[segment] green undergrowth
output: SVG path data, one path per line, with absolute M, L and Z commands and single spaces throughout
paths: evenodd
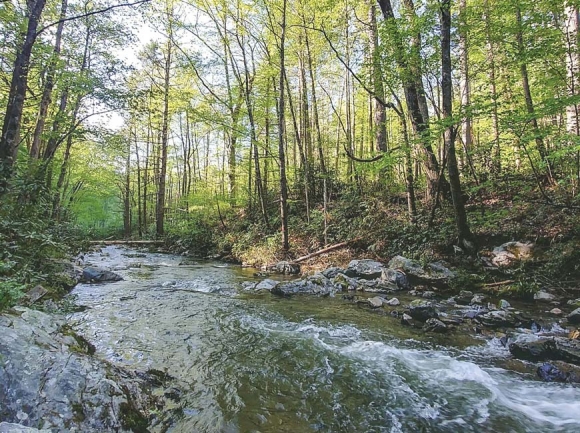
M 65 287 L 69 287 L 71 282 L 61 271 L 58 262 L 67 261 L 80 249 L 81 242 L 79 233 L 75 226 L 65 221 L 55 221 L 50 215 L 48 210 L 51 209 L 51 195 L 39 189 L 30 194 L 30 187 L 23 183 L 1 197 L 2 205 L 0 209 L 0 310 L 10 307 L 23 300 L 24 293 L 39 283 L 55 296 L 59 296 Z

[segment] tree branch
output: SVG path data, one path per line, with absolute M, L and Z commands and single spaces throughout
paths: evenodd
M 59 20 L 46 25 L 36 32 L 35 37 L 37 37 L 43 32 L 49 28 L 62 23 L 103 13 L 119 8 L 123 7 L 132 6 L 138 5 L 150 2 L 152 0 L 139 0 L 132 3 L 125 3 L 114 5 L 101 9 L 70 17 Z

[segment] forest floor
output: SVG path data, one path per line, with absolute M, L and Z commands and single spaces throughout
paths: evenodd
M 482 286 L 509 280 L 513 283 L 492 286 L 508 295 L 527 298 L 540 289 L 580 295 L 580 213 L 578 207 L 555 189 L 545 190 L 543 194 L 532 188 L 524 189 L 522 185 L 505 183 L 503 189 L 479 187 L 469 197 L 466 203 L 469 221 L 478 243 L 479 251 L 476 257 L 468 257 L 455 247 L 457 241 L 451 204 L 444 201 L 432 219 L 430 210 L 426 206 L 420 211 L 415 224 L 409 224 L 404 199 L 396 197 L 367 196 L 363 198 L 343 196 L 330 203 L 326 216 L 326 240 L 324 236 L 324 214 L 321 207 L 311 209 L 309 221 L 299 209 L 291 209 L 290 232 L 290 250 L 286 252 L 281 249 L 281 234 L 275 231 L 270 234 L 259 224 L 252 223 L 242 211 L 225 219 L 224 224 L 217 228 L 219 241 L 215 249 L 223 258 L 259 268 L 284 260 L 291 261 L 322 249 L 329 245 L 350 241 L 346 246 L 301 262 L 302 274 L 309 274 L 333 266 L 344 267 L 353 259 L 370 258 L 386 263 L 397 254 L 425 263 L 442 260 L 458 271 L 458 286 Z M 510 267 L 493 269 L 489 261 L 494 248 L 511 241 L 534 244 L 533 256 L 529 260 L 515 261 Z

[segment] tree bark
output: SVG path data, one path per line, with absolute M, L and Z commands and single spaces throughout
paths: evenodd
M 31 52 L 37 36 L 37 30 L 42 12 L 47 0 L 27 0 L 27 11 L 28 19 L 26 32 L 21 43 L 18 48 L 11 79 L 7 105 L 3 121 L 2 132 L 0 139 L 0 194 L 5 193 L 9 181 L 13 173 L 13 169 L 20 141 L 21 122 L 26 95 Z
M 288 197 L 286 173 L 286 161 L 284 140 L 285 138 L 285 106 L 284 99 L 285 77 L 285 47 L 286 25 L 286 20 L 287 0 L 283 0 L 283 4 L 280 43 L 280 68 L 279 87 L 278 116 L 278 147 L 280 167 L 280 208 L 282 236 L 282 244 L 285 251 L 289 251 L 288 220 L 288 208 L 287 203 Z
M 38 159 L 40 155 L 40 151 L 41 141 L 49 108 L 52 101 L 52 93 L 54 88 L 57 65 L 60 58 L 62 34 L 64 25 L 64 19 L 66 15 L 68 5 L 67 0 L 62 0 L 60 16 L 60 21 L 57 27 L 53 52 L 52 57 L 48 66 L 46 73 L 45 85 L 43 91 L 41 99 L 40 106 L 30 151 L 30 157 L 33 159 Z
M 157 197 L 156 218 L 156 232 L 157 236 L 164 236 L 165 205 L 167 166 L 168 144 L 169 120 L 169 97 L 171 70 L 172 54 L 172 28 L 171 21 L 169 21 L 169 35 L 167 41 L 167 50 L 165 55 L 164 76 L 164 85 L 163 89 L 164 93 L 161 141 L 160 169 L 159 174 L 159 184 Z M 172 19 L 167 11 L 168 19 Z
M 460 247 L 470 254 L 474 253 L 476 248 L 473 235 L 471 234 L 464 205 L 455 149 L 455 133 L 454 126 L 452 122 L 452 75 L 451 52 L 451 0 L 441 0 L 440 6 L 441 18 L 441 32 L 442 80 L 441 84 L 442 92 L 442 110 L 443 120 L 446 125 L 444 136 L 445 146 L 447 150 L 447 163 L 450 186 L 458 235 L 458 242 Z
M 401 34 L 396 26 L 393 8 L 390 0 L 377 0 L 382 11 L 385 20 L 390 24 L 394 39 L 395 47 L 394 46 L 395 60 L 401 72 L 405 98 L 410 115 L 413 129 L 419 140 L 421 141 L 423 150 L 426 156 L 425 165 L 425 171 L 427 176 L 428 190 L 428 196 L 434 199 L 438 187 L 440 170 L 438 161 L 430 142 L 429 126 L 422 112 L 419 100 L 419 90 L 417 87 L 417 80 L 413 75 L 413 71 L 406 58 Z M 446 180 L 442 179 L 443 184 L 447 184 Z

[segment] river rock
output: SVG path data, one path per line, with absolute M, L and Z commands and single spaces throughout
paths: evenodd
M 3 421 L 22 425 L 26 427 L 34 426 L 53 431 L 101 432 L 108 431 L 145 431 L 148 425 L 147 412 L 158 404 L 161 411 L 161 402 L 150 396 L 147 384 L 134 373 L 113 366 L 90 355 L 92 345 L 65 326 L 62 319 L 41 312 L 16 306 L 14 314 L 0 316 L 0 395 L 2 402 L 0 413 Z
M 280 282 L 270 279 L 265 279 L 257 284 L 254 288 L 255 290 L 260 291 L 270 291 Z
M 401 320 L 401 324 L 409 326 L 414 326 L 413 319 L 411 316 L 405 313 L 402 316 Z
M 558 308 L 552 308 L 554 309 L 550 310 L 550 313 L 556 315 L 560 315 L 562 314 L 562 310 Z
M 429 318 L 425 323 L 423 330 L 427 332 L 434 332 L 441 333 L 446 332 L 448 328 L 447 327 L 442 321 L 435 318 Z
M 492 263 L 498 267 L 507 267 L 519 262 L 529 260 L 533 258 L 535 245 L 533 243 L 511 242 L 507 242 L 493 249 L 492 254 Z
M 433 262 L 424 267 L 419 262 L 400 256 L 394 256 L 388 264 L 388 268 L 393 269 L 397 269 L 404 272 L 409 280 L 413 284 L 442 285 L 447 285 L 450 279 L 454 278 L 455 274 L 439 262 Z
M 350 277 L 370 280 L 380 278 L 385 267 L 382 263 L 369 259 L 365 259 L 361 260 L 352 260 L 345 271 L 345 274 Z
M 464 305 L 469 305 L 474 295 L 473 292 L 465 290 L 461 290 L 458 295 L 454 296 L 454 299 L 457 304 Z
M 566 316 L 568 320 L 569 323 L 576 324 L 580 324 L 580 308 L 577 308 Z
M 378 308 L 382 307 L 383 303 L 383 298 L 376 296 L 377 297 L 370 298 L 368 299 L 368 303 L 371 307 L 372 308 Z
M 436 296 L 434 291 L 425 291 L 421 293 L 421 296 L 426 299 L 432 299 Z
M 512 312 L 504 310 L 493 310 L 477 316 L 478 320 L 484 325 L 492 328 L 509 327 L 528 327 L 532 324 L 532 320 L 519 313 Z
M 356 290 L 359 286 L 359 282 L 355 279 L 347 276 L 344 274 L 340 273 L 331 279 L 332 284 L 339 290 L 344 291 L 351 291 Z
M 30 291 L 26 293 L 26 297 L 28 298 L 28 302 L 32 304 L 36 302 L 47 294 L 48 292 L 43 286 L 39 285 L 38 285 L 31 289 Z
M 0 422 L 0 433 L 51 433 L 51 430 L 46 429 L 40 430 L 31 427 L 27 427 L 20 424 L 3 422 Z
M 396 298 L 391 298 L 385 302 L 386 305 L 391 306 L 396 306 L 400 305 L 400 301 Z
M 120 281 L 124 279 L 118 274 L 114 272 L 105 269 L 93 267 L 85 267 L 82 272 L 82 281 L 88 283 L 96 283 L 111 282 Z
M 564 361 L 576 365 L 580 365 L 580 341 L 557 337 L 544 338 L 531 342 L 514 342 L 509 345 L 510 353 L 516 358 L 534 362 L 543 361 Z
M 556 296 L 543 290 L 539 290 L 541 291 L 536 292 L 533 297 L 535 301 L 544 302 L 550 302 L 555 300 Z
M 300 274 L 300 265 L 291 263 L 287 261 L 281 261 L 271 267 L 269 270 L 280 274 L 291 275 Z
M 487 297 L 485 295 L 481 294 L 477 294 L 475 295 L 474 295 L 470 302 L 471 305 L 482 305 L 487 301 Z
M 271 293 L 274 294 L 287 297 L 295 295 L 309 295 L 326 296 L 333 295 L 337 290 L 332 282 L 322 274 L 318 273 L 304 279 L 288 282 L 280 283 L 271 289 Z
M 340 274 L 344 274 L 345 271 L 341 268 L 337 267 L 330 267 L 321 272 L 325 277 L 331 279 L 339 275 Z
M 566 371 L 562 370 L 555 365 L 551 363 L 544 363 L 537 369 L 537 373 L 539 377 L 543 380 L 547 382 L 556 382 L 579 383 L 580 381 L 580 376 L 575 372 L 570 370 Z
M 511 307 L 511 305 L 507 300 L 503 300 L 503 299 L 499 301 L 499 308 L 503 309 L 507 309 Z
M 580 308 L 580 298 L 578 298 L 576 299 L 567 301 L 567 305 L 569 305 L 575 308 Z
M 381 280 L 385 282 L 393 285 L 397 288 L 401 290 L 411 290 L 412 286 L 408 279 L 406 274 L 402 271 L 397 269 L 385 269 L 381 275 Z
M 438 314 L 436 309 L 431 302 L 422 299 L 418 299 L 411 302 L 409 306 L 409 315 L 414 319 L 424 322 L 431 318 L 437 318 Z

